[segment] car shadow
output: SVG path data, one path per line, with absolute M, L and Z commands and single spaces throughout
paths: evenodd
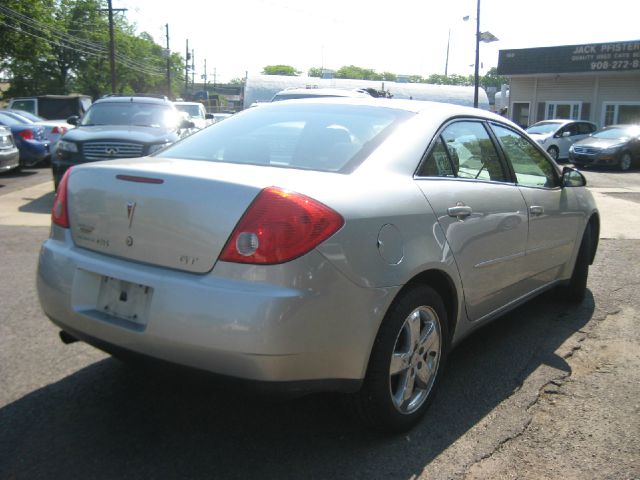
M 441 388 L 424 420 L 407 435 L 387 436 L 362 428 L 343 413 L 336 395 L 315 395 L 296 400 L 274 401 L 239 394 L 201 377 L 131 367 L 110 358 L 90 365 L 52 384 L 47 385 L 0 409 L 0 478 L 299 478 L 407 478 L 420 475 L 424 467 L 506 400 L 540 365 L 551 365 L 567 373 L 571 368 L 555 350 L 591 319 L 595 308 L 591 293 L 579 307 L 563 303 L 551 294 L 545 294 L 477 332 L 453 351 Z
M 18 208 L 19 211 L 25 213 L 33 213 L 50 214 L 52 208 L 55 195 L 55 192 L 52 191 L 38 198 L 24 198 L 28 202 Z

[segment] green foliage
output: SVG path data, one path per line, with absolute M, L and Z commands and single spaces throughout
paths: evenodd
M 294 76 L 298 75 L 302 72 L 296 70 L 294 67 L 287 65 L 268 65 L 263 68 L 262 74 L 267 75 L 275 75 Z
M 499 91 L 503 84 L 508 84 L 510 80 L 506 77 L 500 76 L 497 72 L 497 68 L 493 67 L 486 72 L 488 73 L 484 76 L 481 76 L 479 80 L 480 85 L 485 89 L 489 87 L 496 87 Z
M 344 66 L 335 72 L 334 76 L 335 78 L 350 79 L 377 80 L 383 80 L 383 77 L 372 69 L 367 69 L 359 67 L 352 65 Z
M 242 78 L 237 77 L 232 79 L 229 82 L 230 85 L 243 85 L 244 83 L 244 79 Z
M 322 76 L 322 68 L 318 67 L 311 67 L 307 73 L 309 77 L 316 77 L 321 78 Z
M 109 39 L 108 16 L 104 9 L 107 3 L 103 0 L 3 0 L 0 4 L 0 67 L 10 78 L 11 86 L 5 96 L 50 94 L 83 93 L 98 97 L 111 91 L 110 63 L 108 53 Z M 163 54 L 164 50 L 146 33 L 136 34 L 134 26 L 128 23 L 124 14 L 114 14 L 114 26 L 116 53 L 116 84 L 118 93 L 166 93 L 167 85 L 166 73 L 167 61 Z M 176 90 L 181 81 L 183 60 L 179 54 L 173 53 L 170 58 L 170 67 L 172 79 L 172 90 Z

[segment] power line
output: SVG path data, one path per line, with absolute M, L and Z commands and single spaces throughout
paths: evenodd
M 17 27 L 5 22 L 0 18 L 2 24 L 19 32 L 44 41 L 48 42 L 61 48 L 96 57 L 105 57 L 109 51 L 104 45 L 67 34 L 42 23 L 25 16 L 6 7 L 0 5 L 0 12 L 3 12 L 17 21 L 19 25 Z M 115 56 L 118 63 L 125 66 L 130 69 L 138 72 L 156 76 L 162 76 L 166 73 L 159 67 L 138 60 L 134 60 L 122 54 L 116 54 Z M 37 32 L 35 33 L 28 31 L 28 29 Z

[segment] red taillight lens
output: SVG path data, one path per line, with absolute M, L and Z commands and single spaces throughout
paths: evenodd
M 52 210 L 52 222 L 57 225 L 64 228 L 69 228 L 68 206 L 67 205 L 68 198 L 67 189 L 68 179 L 71 171 L 70 167 L 63 176 L 59 184 L 54 200 Z
M 239 263 L 264 264 L 278 264 L 294 259 L 307 253 L 329 237 L 342 227 L 344 220 L 337 212 L 307 196 L 275 187 L 268 187 L 261 191 L 240 220 L 221 253 L 220 260 Z
M 18 135 L 22 138 L 26 140 L 30 140 L 34 139 L 34 132 L 31 130 L 29 128 L 18 133 Z

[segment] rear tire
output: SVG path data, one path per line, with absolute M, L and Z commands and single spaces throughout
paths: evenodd
M 416 285 L 405 292 L 397 299 L 386 314 L 374 343 L 365 380 L 360 391 L 347 397 L 356 417 L 369 427 L 388 432 L 404 432 L 413 427 L 425 413 L 433 397 L 441 376 L 449 349 L 449 334 L 447 326 L 447 314 L 441 297 L 430 286 Z

